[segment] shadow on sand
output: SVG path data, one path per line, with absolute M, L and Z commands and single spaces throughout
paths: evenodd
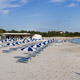
M 75 73 L 80 76 L 80 73 L 76 72 Z

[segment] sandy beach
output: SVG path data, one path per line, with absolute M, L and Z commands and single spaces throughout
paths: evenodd
M 80 80 L 80 45 L 72 43 L 71 44 L 68 40 L 67 42 L 58 44 L 53 42 L 52 44 L 51 44 L 46 48 L 37 56 L 32 58 L 30 62 L 28 63 L 19 63 L 15 62 L 20 58 L 18 57 L 25 57 L 28 55 L 26 54 L 19 49 L 16 51 L 14 51 L 10 53 L 2 53 L 2 51 L 3 49 L 7 49 L 7 46 L 6 48 L 0 48 L 0 80 Z M 57 39 L 70 39 L 72 38 L 60 37 L 54 37 Z M 8 48 L 10 48 L 9 46 Z

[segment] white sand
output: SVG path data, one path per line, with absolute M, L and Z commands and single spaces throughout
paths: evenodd
M 61 43 L 60 45 L 56 45 L 56 43 L 53 43 L 43 51 L 37 56 L 33 58 L 32 58 L 31 62 L 27 63 L 28 64 L 22 63 L 17 63 L 15 62 L 19 59 L 14 57 L 17 57 L 24 56 L 24 57 L 28 55 L 26 54 L 22 54 L 25 53 L 19 50 L 15 51 L 14 51 L 11 53 L 3 53 L 1 52 L 2 48 L 0 50 L 1 54 L 0 52 L 0 80 L 80 80 L 80 45 L 67 42 L 65 43 Z M 56 38 L 59 39 L 63 39 L 61 38 Z M 68 37 L 67 39 L 69 39 Z

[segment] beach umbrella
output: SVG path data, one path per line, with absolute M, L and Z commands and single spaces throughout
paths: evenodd
M 3 40 L 0 41 L 3 43 Z
M 15 44 L 19 45 L 21 43 L 17 42 Z
M 32 47 L 37 49 L 37 51 L 35 52 L 39 53 L 42 49 L 42 45 L 38 45 L 38 44 Z
M 48 43 L 50 43 L 50 40 L 48 40 Z
M 9 46 L 11 44 L 9 43 L 5 44 Z
M 28 47 L 23 50 L 24 51 L 32 51 L 30 52 L 35 51 L 37 50 L 31 47 Z
M 31 45 L 32 48 L 34 45 Z
M 8 40 L 11 41 L 11 39 Z
M 25 43 L 23 40 L 22 43 Z
M 45 42 L 42 43 L 44 47 L 46 44 L 46 42 Z
M 55 39 L 51 39 L 51 42 L 55 41 L 53 40 Z
M 41 47 L 45 45 L 42 43 L 37 44 Z
M 31 47 L 35 48 L 39 48 L 41 46 L 39 45 L 31 45 Z
M 38 44 L 41 46 L 41 43 Z
M 37 48 L 37 46 L 35 45 L 33 45 L 30 47 Z
M 13 42 L 11 45 L 15 46 L 15 44 Z
M 3 40 L 6 42 L 7 42 L 7 40 Z
M 18 44 L 18 42 L 14 43 L 17 44 Z
M 36 46 L 39 48 L 40 47 L 41 48 L 45 45 L 43 43 L 40 43 Z
M 47 47 L 48 45 L 48 41 L 46 41 L 42 43 L 43 49 Z
M 66 40 L 63 41 L 66 42 Z
M 36 49 L 29 47 L 28 46 L 28 51 L 36 51 Z
M 40 47 L 40 45 L 35 45 L 38 47 Z
M 23 51 L 25 48 L 20 49 Z

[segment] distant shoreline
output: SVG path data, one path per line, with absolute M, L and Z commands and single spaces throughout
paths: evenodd
M 80 45 L 80 43 L 73 42 L 69 40 L 70 43 L 72 43 Z M 80 38 L 74 38 L 70 40 L 76 39 L 80 39 Z

